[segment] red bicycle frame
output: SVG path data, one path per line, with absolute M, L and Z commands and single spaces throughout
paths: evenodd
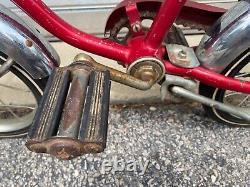
M 59 17 L 40 0 L 11 0 L 43 27 L 57 37 L 71 45 L 80 49 L 115 60 L 119 61 L 127 65 L 142 57 L 154 57 L 164 62 L 166 71 L 167 73 L 191 77 L 196 79 L 211 86 L 223 89 L 232 90 L 241 92 L 250 93 L 250 82 L 244 82 L 218 74 L 201 67 L 190 69 L 188 69 L 177 67 L 168 61 L 163 59 L 164 52 L 162 42 L 166 34 L 169 31 L 175 20 L 178 16 L 182 8 L 185 4 L 187 0 L 167 0 L 163 1 L 160 9 L 149 31 L 146 35 L 139 36 L 132 39 L 126 46 L 114 42 L 108 39 L 102 39 L 85 33 L 70 25 Z M 139 13 L 134 5 L 134 10 L 132 15 L 128 15 L 130 22 L 140 21 Z
M 121 45 L 107 39 L 102 39 L 85 33 L 77 29 L 70 25 L 60 18 L 51 10 L 40 0 L 36 1 L 30 0 L 20 1 L 22 0 L 11 0 L 16 4 L 35 20 L 43 27 L 57 37 L 73 46 L 86 51 L 128 64 L 134 61 L 135 59 L 140 57 L 140 55 L 135 55 L 135 52 L 138 48 L 138 43 L 127 46 Z M 175 1 L 165 1 L 163 4 L 159 15 L 165 15 L 163 16 L 158 16 L 155 20 L 150 32 L 147 35 L 147 36 L 143 42 L 140 42 L 140 51 L 143 51 L 141 56 L 155 56 L 155 55 L 160 47 L 164 37 L 166 33 L 170 29 L 172 25 L 186 1 Z M 159 26 L 159 22 L 164 23 Z

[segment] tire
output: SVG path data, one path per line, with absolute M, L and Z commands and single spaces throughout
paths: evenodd
M 226 103 L 243 108 L 250 108 L 250 104 L 246 104 L 246 102 L 250 101 L 250 95 L 237 92 L 227 91 L 229 90 L 224 90 L 212 87 L 201 83 L 199 87 L 199 93 L 204 96 L 223 103 Z M 250 81 L 250 49 L 248 49 L 248 50 L 244 52 L 235 59 L 229 65 L 222 73 L 222 74 L 227 76 Z M 227 125 L 234 126 L 250 126 L 250 122 L 244 120 L 225 112 L 223 112 L 214 108 L 203 105 L 203 107 L 207 115 L 209 116 L 220 123 L 223 123 Z
M 25 71 L 22 67 L 15 63 L 14 65 L 10 67 L 9 71 L 6 75 L 10 73 L 17 78 L 18 82 L 22 82 L 22 83 L 27 86 L 25 88 L 29 89 L 31 93 L 34 97 L 34 103 L 35 101 L 37 106 L 40 100 L 47 82 L 47 78 L 35 80 Z M 31 111 L 29 115 L 30 119 L 27 118 L 27 123 L 25 124 L 26 121 L 24 120 L 19 123 L 13 124 L 17 120 L 7 119 L 5 120 L 6 122 L 1 118 L 0 123 L 0 138 L 9 138 L 25 136 L 27 132 L 28 131 L 34 116 L 35 111 Z M 8 57 L 1 53 L 0 64 L 3 64 L 6 60 L 7 58 Z M 6 124 L 7 124 L 12 128 L 6 130 L 5 125 L 7 128 Z M 5 96 L 4 95 L 3 93 L 2 97 L 0 93 L 0 98 Z M 17 97 L 16 96 L 17 100 L 21 98 L 22 97 Z M 20 119 L 24 118 L 26 117 L 20 117 Z M 3 78 L 0 78 L 0 82 L 1 80 Z

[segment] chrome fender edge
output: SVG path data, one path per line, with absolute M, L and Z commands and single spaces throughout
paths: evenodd
M 54 49 L 38 31 L 33 27 L 29 24 L 24 21 L 14 13 L 2 5 L 0 3 L 0 51 L 5 54 L 12 58 L 15 62 L 25 69 L 34 79 L 40 79 L 50 75 L 52 70 L 60 64 L 60 60 L 58 55 Z
M 234 59 L 250 48 L 250 0 L 245 0 L 247 1 L 242 1 L 238 2 L 235 6 L 227 11 L 215 24 L 211 29 L 203 38 L 199 46 L 197 47 L 196 54 L 202 66 L 215 72 L 221 73 Z

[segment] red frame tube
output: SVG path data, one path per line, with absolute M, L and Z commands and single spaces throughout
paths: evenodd
M 246 93 L 250 94 L 250 82 L 248 81 L 242 81 L 219 74 L 211 71 L 202 67 L 198 67 L 191 69 L 182 68 L 175 66 L 170 62 L 169 61 L 165 61 L 165 68 L 167 73 L 176 75 L 180 75 L 184 77 L 190 77 L 200 81 L 200 82 L 204 83 L 213 87 L 222 89 L 229 90 Z
M 121 45 L 107 39 L 101 39 L 81 31 L 70 25 L 59 17 L 40 0 L 11 0 L 43 27 L 57 37 L 73 46 L 89 52 L 119 61 L 125 64 L 129 64 L 139 58 L 148 56 L 157 58 L 163 61 L 162 50 L 162 42 L 165 35 L 169 30 L 180 12 L 186 1 L 187 0 L 165 0 L 162 5 L 158 14 L 146 36 L 139 36 L 131 40 L 127 46 Z M 227 77 L 200 67 L 192 69 L 188 69 L 177 67 L 172 64 L 168 61 L 165 61 L 166 72 L 194 78 L 204 83 L 218 88 L 232 90 L 240 92 L 250 93 L 250 82 L 244 82 L 231 78 Z
M 159 47 L 160 46 L 161 46 L 163 40 L 166 35 L 171 28 L 174 22 L 178 16 L 182 8 L 186 2 L 188 0 L 165 0 L 162 5 L 157 16 L 156 17 L 145 39 L 145 41 L 150 47 L 154 49 Z
M 116 43 L 107 39 L 102 39 L 91 35 L 81 31 L 67 23 L 59 17 L 47 6 L 40 0 L 11 0 L 31 17 L 40 25 L 55 36 L 73 46 L 80 49 L 99 55 L 112 59 L 122 61 L 127 61 L 130 49 L 127 47 Z
M 11 0 L 39 24 L 48 31 L 57 37 L 71 45 L 80 49 L 115 60 L 120 61 L 125 64 L 129 64 L 136 60 L 137 58 L 145 56 L 157 56 L 158 52 L 161 47 L 162 42 L 165 35 L 170 29 L 184 4 L 185 4 L 186 0 L 168 0 L 164 1 L 156 19 L 153 24 L 149 32 L 144 41 L 143 40 L 137 41 L 128 46 L 121 45 L 107 39 L 102 39 L 91 35 L 81 31 L 67 23 L 58 16 L 41 0 L 24 0 Z M 138 52 L 138 41 L 140 44 L 140 52 Z

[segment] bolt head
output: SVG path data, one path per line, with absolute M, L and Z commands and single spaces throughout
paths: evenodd
M 144 81 L 148 81 L 157 79 L 159 75 L 157 71 L 155 70 L 153 66 L 148 65 L 144 65 L 137 69 L 137 71 L 136 71 L 134 76 Z
M 183 59 L 187 58 L 187 54 L 186 51 L 182 50 L 178 53 L 178 57 L 182 59 Z
M 132 27 L 134 33 L 135 31 L 135 33 L 140 31 L 141 29 L 142 28 L 140 23 L 135 23 Z

